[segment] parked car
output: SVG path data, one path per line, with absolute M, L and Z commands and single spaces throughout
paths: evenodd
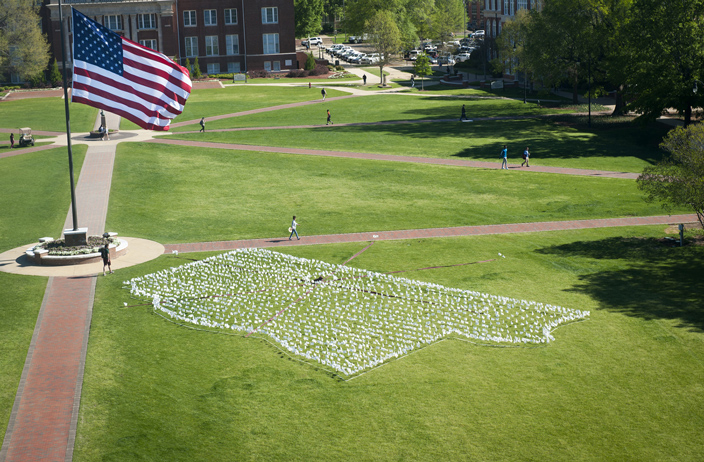
M 359 64 L 364 56 L 367 56 L 363 53 L 358 53 L 358 52 L 349 56 L 348 61 L 351 63 L 355 64 Z
M 302 40 L 301 44 L 304 46 L 310 45 L 311 46 L 317 45 L 318 46 L 322 44 L 322 39 L 319 37 L 311 37 L 309 40 L 307 39 Z
M 436 57 L 428 55 L 428 57 L 430 64 L 438 64 L 438 61 Z
M 483 38 L 485 35 L 485 30 L 476 30 L 472 35 L 472 37 L 480 38 L 479 37 Z
M 466 61 L 470 59 L 471 53 L 467 52 L 462 52 L 464 53 L 459 53 L 459 54 L 455 56 L 455 61 L 458 62 L 462 62 Z
M 376 64 L 380 61 L 380 57 L 379 53 L 372 53 L 366 55 L 360 60 L 360 64 L 369 64 L 371 65 Z
M 355 44 L 363 42 L 363 36 L 349 36 L 349 43 L 355 43 Z
M 441 56 L 437 58 L 438 63 L 441 64 L 450 65 L 454 65 L 456 62 L 452 55 L 444 55 L 446 56 Z

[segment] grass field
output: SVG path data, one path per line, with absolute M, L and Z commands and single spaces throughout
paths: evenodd
M 478 169 L 294 155 L 192 148 L 176 146 L 155 150 L 154 144 L 119 145 L 110 203 L 107 227 L 125 235 L 153 239 L 163 243 L 205 241 L 280 236 L 287 231 L 292 214 L 299 217 L 301 233 L 309 235 L 489 224 L 663 214 L 660 205 L 644 203 L 633 181 Z
M 153 314 L 147 306 L 122 307 L 133 303 L 120 281 L 205 255 L 168 256 L 99 281 L 79 421 L 76 460 L 327 460 L 697 460 L 704 448 L 698 431 L 702 424 L 704 362 L 701 293 L 704 270 L 703 248 L 669 249 L 653 239 L 662 235 L 662 228 L 652 227 L 377 243 L 349 264 L 357 267 L 388 271 L 487 259 L 501 252 L 508 258 L 480 265 L 415 272 L 412 277 L 445 285 L 546 302 L 593 311 L 590 320 L 559 328 L 555 342 L 543 348 L 487 348 L 454 339 L 438 343 L 345 383 L 290 358 L 262 339 L 220 335 L 183 328 Z M 286 253 L 340 263 L 363 248 L 363 243 L 285 249 Z M 688 261 L 686 281 L 682 281 L 681 260 Z
M 318 366 L 301 363 L 261 336 L 227 335 L 180 326 L 158 316 L 144 301 L 132 299 L 122 281 L 209 256 L 213 253 L 169 255 L 98 278 L 73 461 L 164 460 L 168 461 L 257 460 L 648 460 L 699 461 L 704 448 L 700 434 L 704 416 L 704 246 L 669 247 L 663 243 L 664 225 L 438 239 L 422 239 L 376 242 L 347 265 L 379 272 L 409 270 L 401 276 L 440 285 L 591 311 L 590 319 L 558 328 L 549 346 L 509 348 L 479 346 L 453 336 L 346 382 Z M 302 235 L 397 229 L 662 214 L 660 206 L 644 203 L 633 181 L 400 163 L 132 143 L 119 144 L 110 195 L 107 227 L 127 236 L 144 237 L 164 243 L 285 236 L 292 215 L 297 215 Z M 448 123 L 332 128 L 336 132 L 301 129 L 222 134 L 208 132 L 208 140 L 232 141 L 319 148 L 498 160 L 499 145 L 508 142 L 516 159 L 521 145 L 531 143 L 535 163 L 635 171 L 660 158 L 656 143 L 661 131 L 616 123 L 587 130 L 580 118 L 472 123 L 470 133 L 457 132 L 469 124 Z M 65 147 L 0 159 L 0 252 L 60 231 L 70 202 Z M 46 278 L 0 274 L 0 428 L 5 430 L 46 283 Z M 443 112 L 459 117 L 460 98 L 379 95 L 330 102 L 335 122 L 354 115 L 368 121 L 443 118 Z M 288 96 L 305 100 L 308 89 L 246 88 L 239 107 L 231 96 L 242 87 L 195 94 L 192 118 L 290 102 Z M 287 254 L 341 265 L 368 243 L 280 248 Z M 232 119 L 231 123 L 259 124 L 302 121 L 310 109 L 323 121 L 325 105 Z M 491 100 L 476 106 L 490 112 L 542 111 L 518 102 Z M 79 173 L 86 146 L 74 146 L 75 173 Z M 481 263 L 424 270 L 416 269 L 485 261 Z
M 28 126 L 34 130 L 66 132 L 65 105 L 64 100 L 60 98 L 29 98 L 20 100 L 4 101 L 0 102 L 0 127 L 13 129 Z M 78 103 L 69 105 L 72 133 L 85 132 L 92 130 L 98 113 L 97 109 Z
M 216 128 L 217 121 L 208 121 L 208 117 L 245 111 L 279 105 L 321 99 L 320 87 L 282 87 L 250 86 L 244 85 L 229 86 L 222 89 L 201 89 L 193 90 L 185 106 L 183 113 L 176 118 L 173 122 L 180 122 L 194 120 L 194 124 L 187 126 L 191 129 L 199 129 L 198 122 L 201 117 L 206 117 L 206 129 Z M 134 130 L 140 128 L 135 124 L 124 119 L 120 123 L 120 130 Z M 349 94 L 338 90 L 327 89 L 328 97 L 339 96 Z M 184 128 L 174 128 L 171 130 L 181 130 Z

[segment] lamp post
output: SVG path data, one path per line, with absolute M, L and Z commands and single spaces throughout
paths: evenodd
M 527 102 L 527 75 L 525 69 L 523 70 L 524 76 L 524 94 L 523 103 L 526 104 Z M 514 49 L 513 47 L 514 53 L 518 50 L 517 49 L 516 44 L 514 42 Z

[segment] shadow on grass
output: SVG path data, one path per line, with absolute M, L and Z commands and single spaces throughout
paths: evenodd
M 670 319 L 679 321 L 679 326 L 704 332 L 704 302 L 702 298 L 704 291 L 704 246 L 671 247 L 654 238 L 619 238 L 615 237 L 594 241 L 583 241 L 540 249 L 535 252 L 564 258 L 583 257 L 601 260 L 613 260 L 618 269 L 590 273 L 579 277 L 581 283 L 568 290 L 588 295 L 601 303 L 602 309 L 647 319 Z

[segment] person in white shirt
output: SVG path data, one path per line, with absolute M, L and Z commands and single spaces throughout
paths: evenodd
M 300 238 L 297 232 L 297 230 L 296 228 L 298 223 L 296 221 L 296 216 L 293 216 L 291 227 L 291 233 L 289 237 L 289 240 L 291 240 L 294 233 L 299 241 L 300 239 Z

